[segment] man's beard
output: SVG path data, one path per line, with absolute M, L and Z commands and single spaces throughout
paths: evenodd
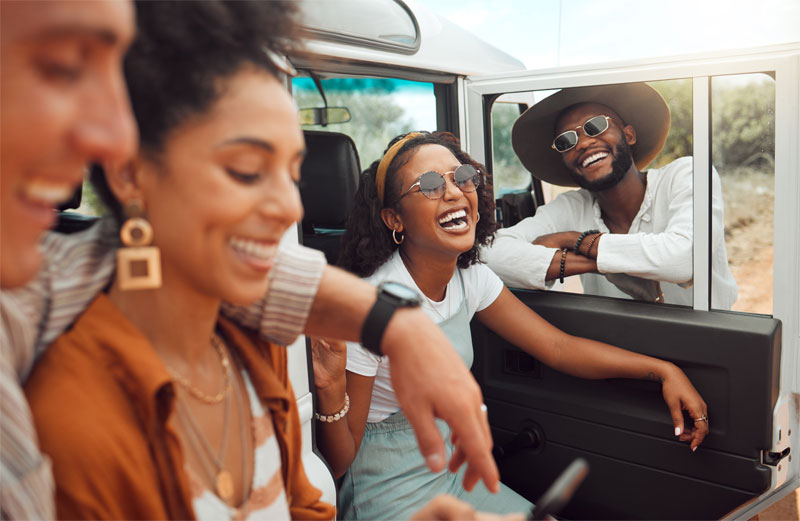
M 567 169 L 572 180 L 580 187 L 593 192 L 597 192 L 607 190 L 617 185 L 623 178 L 633 163 L 632 156 L 632 152 L 630 147 L 623 137 L 616 145 L 614 158 L 612 162 L 612 172 L 600 179 L 593 181 L 588 181 L 582 176 L 571 169 Z

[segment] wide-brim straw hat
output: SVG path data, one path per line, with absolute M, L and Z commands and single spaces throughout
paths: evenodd
M 512 132 L 512 145 L 523 165 L 536 177 L 548 183 L 563 186 L 576 186 L 562 160 L 561 154 L 551 147 L 554 138 L 556 120 L 564 109 L 578 103 L 600 103 L 613 109 L 623 120 L 625 124 L 633 126 L 638 140 L 631 148 L 633 159 L 638 169 L 643 170 L 658 154 L 666 141 L 670 126 L 670 113 L 666 101 L 655 89 L 644 83 L 628 83 L 624 84 L 565 88 L 535 104 L 518 117 L 514 124 Z

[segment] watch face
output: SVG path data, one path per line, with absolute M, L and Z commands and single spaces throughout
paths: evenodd
M 397 299 L 399 305 L 407 306 L 412 305 L 419 305 L 421 299 L 418 293 L 414 289 L 399 283 L 387 281 L 381 284 L 379 288 L 386 294 Z

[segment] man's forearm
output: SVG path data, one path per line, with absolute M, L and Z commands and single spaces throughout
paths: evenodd
M 593 273 L 597 271 L 596 261 L 582 255 L 578 255 L 569 250 L 564 260 L 564 277 L 578 275 L 585 273 Z M 561 261 L 562 255 L 561 251 L 556 251 L 547 270 L 546 280 L 557 280 L 561 275 Z
M 483 248 L 481 254 L 482 258 L 488 265 L 503 281 L 507 286 L 530 289 L 547 289 L 546 279 L 547 271 L 555 250 L 542 246 L 534 245 L 521 239 L 508 236 L 502 237 L 498 236 L 490 247 Z
M 363 323 L 377 297 L 377 289 L 372 285 L 343 270 L 328 265 L 324 270 L 309 315 L 304 332 L 309 335 L 352 341 L 360 341 Z

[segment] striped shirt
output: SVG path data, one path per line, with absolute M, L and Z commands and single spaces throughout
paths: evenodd
M 287 520 L 291 518 L 281 470 L 281 457 L 270 411 L 263 407 L 249 376 L 246 371 L 242 371 L 250 405 L 252 418 L 252 438 L 254 447 L 254 460 L 252 481 L 249 487 L 249 496 L 239 508 L 233 508 L 224 502 L 199 479 L 191 469 L 187 468 L 193 494 L 192 505 L 198 521 L 223 521 Z
M 35 361 L 54 340 L 71 325 L 99 292 L 109 285 L 115 269 L 115 252 L 119 245 L 113 219 L 104 218 L 84 232 L 66 235 L 54 233 L 46 234 L 41 244 L 45 265 L 34 280 L 24 287 L 0 293 L 0 312 L 2 319 L 0 326 L 0 459 L 0 507 L 4 518 L 35 519 L 50 519 L 54 517 L 52 477 L 47 459 L 40 454 L 28 407 L 19 385 L 27 378 Z M 325 266 L 324 256 L 320 252 L 295 244 L 282 244 L 271 271 L 269 289 L 265 298 L 245 308 L 223 304 L 222 312 L 245 327 L 259 331 L 263 337 L 277 344 L 288 345 L 302 333 Z

